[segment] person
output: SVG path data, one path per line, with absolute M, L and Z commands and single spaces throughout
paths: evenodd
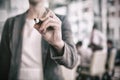
M 82 41 L 78 41 L 76 45 L 77 51 L 78 54 L 80 58 L 80 62 L 77 68 L 77 72 L 79 73 L 83 70 L 85 70 L 89 68 L 91 60 L 92 52 L 93 51 L 89 48 L 87 48 L 83 47 L 83 45 Z
M 97 51 L 98 50 L 102 50 L 105 54 L 107 51 L 107 46 L 106 42 L 107 42 L 105 35 L 100 31 L 97 29 L 98 27 L 96 23 L 93 25 L 92 33 L 91 31 L 90 43 L 88 47 L 91 48 L 93 52 Z
M 120 49 L 117 49 L 116 59 L 115 62 L 115 66 L 119 66 L 120 64 Z
M 79 65 L 77 67 L 76 71 L 78 75 L 77 74 L 76 80 L 86 80 L 82 74 L 81 75 L 81 71 L 88 70 L 89 70 L 91 59 L 92 54 L 92 50 L 91 49 L 87 47 L 87 48 L 83 46 L 83 42 L 82 41 L 78 41 L 76 44 L 76 46 L 77 52 L 80 58 L 79 61 Z
M 89 67 L 87 66 L 91 64 L 90 63 L 92 52 L 90 48 L 84 48 L 83 45 L 82 41 L 78 41 L 76 45 L 77 51 L 77 52 L 80 56 L 80 66 L 83 67 Z
M 30 6 L 29 10 L 24 13 L 8 19 L 5 23 L 2 35 L 2 39 L 0 45 L 0 80 L 65 80 L 63 79 L 62 74 L 60 65 L 63 65 L 68 68 L 71 69 L 76 65 L 77 61 L 77 55 L 75 46 L 72 39 L 73 39 L 71 35 L 72 35 L 71 29 L 66 17 L 55 14 L 55 13 L 48 9 L 44 8 L 44 4 L 45 0 L 29 0 Z M 34 19 L 38 19 L 36 21 L 40 23 L 35 23 Z M 39 22 L 43 21 L 42 22 L 42 23 Z
M 101 80 L 112 80 L 113 75 L 114 77 L 115 69 L 114 68 L 115 64 L 116 50 L 113 45 L 113 44 L 112 40 L 108 39 L 107 42 L 107 54 L 105 66 L 106 71 L 105 72 L 103 76 L 103 79 Z
M 112 50 L 116 50 L 113 45 L 113 44 L 112 40 L 107 40 L 107 48 L 108 46 L 107 51 L 107 56 L 106 65 L 106 69 L 110 68 L 109 67 L 109 61 L 111 54 Z

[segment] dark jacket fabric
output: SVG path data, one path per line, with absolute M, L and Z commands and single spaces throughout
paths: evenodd
M 23 29 L 25 22 L 27 12 L 24 13 L 8 19 L 7 20 L 5 23 L 2 35 L 2 37 L 0 45 L 0 80 L 18 80 L 19 71 L 20 67 L 21 59 L 22 43 Z M 64 40 L 65 44 L 63 51 L 63 55 L 57 55 L 58 53 L 56 49 L 43 39 L 42 39 L 41 43 L 42 49 L 42 59 L 44 75 L 45 80 L 64 80 L 63 75 L 62 77 L 61 67 L 59 66 L 63 65 L 68 68 L 72 69 L 75 65 L 77 61 L 77 55 L 75 47 L 73 41 L 71 29 L 69 24 L 66 18 L 62 16 L 57 15 L 60 19 L 62 22 L 62 39 Z M 33 75 L 34 77 L 34 74 Z

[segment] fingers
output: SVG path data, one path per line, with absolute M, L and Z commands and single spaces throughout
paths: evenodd
M 46 20 L 42 25 L 41 23 L 41 26 L 37 24 L 35 26 L 36 29 L 42 34 L 46 33 L 46 31 L 48 28 L 49 27 L 50 27 L 54 30 L 60 29 L 58 28 L 61 27 L 61 23 L 58 22 L 53 19 L 49 18 L 51 19 Z
M 48 9 L 47 8 L 47 12 L 40 20 L 44 21 L 50 17 L 53 18 L 59 19 L 55 14 L 55 13 Z
M 40 30 L 45 29 L 43 28 L 47 28 L 47 24 L 50 23 L 58 23 L 59 25 L 59 23 L 56 19 L 50 18 L 48 18 L 48 19 L 44 21 L 41 25 Z
M 39 30 L 40 26 L 37 24 L 35 24 L 34 27 L 35 29 Z
M 54 20 L 56 19 L 50 18 L 48 19 L 41 24 L 39 24 L 39 23 L 34 25 L 35 29 L 36 29 L 41 32 L 50 26 L 47 25 L 50 23 L 58 23 Z
M 35 27 L 40 33 L 45 33 L 48 27 L 52 27 L 54 30 L 58 28 L 59 27 L 61 27 L 61 23 L 62 23 L 58 17 L 51 11 L 49 9 L 49 11 L 46 16 L 47 17 L 42 18 L 41 22 L 42 21 L 44 21 L 40 24 L 35 24 L 34 28 Z
M 54 30 L 58 29 L 55 27 L 60 25 L 57 24 L 59 23 L 49 23 L 45 26 L 47 27 L 40 30 L 42 33 L 46 33 L 48 28 L 49 27 L 50 27 Z
M 44 21 L 50 17 L 51 17 L 52 11 L 51 10 L 47 10 L 47 13 L 40 19 L 43 21 Z

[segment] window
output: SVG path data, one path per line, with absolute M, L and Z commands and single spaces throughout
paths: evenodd
M 0 7 L 1 9 L 5 8 L 5 0 L 0 0 Z
M 108 1 L 113 7 L 115 5 L 115 1 L 113 0 L 108 0 Z
M 120 38 L 120 25 L 119 27 L 119 40 Z
M 110 35 L 109 33 L 110 38 L 114 38 L 114 29 L 112 27 L 110 30 Z

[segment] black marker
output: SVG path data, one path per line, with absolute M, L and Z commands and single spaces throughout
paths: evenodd
M 44 22 L 39 19 L 38 18 L 34 18 L 35 23 L 38 24 L 42 24 Z

